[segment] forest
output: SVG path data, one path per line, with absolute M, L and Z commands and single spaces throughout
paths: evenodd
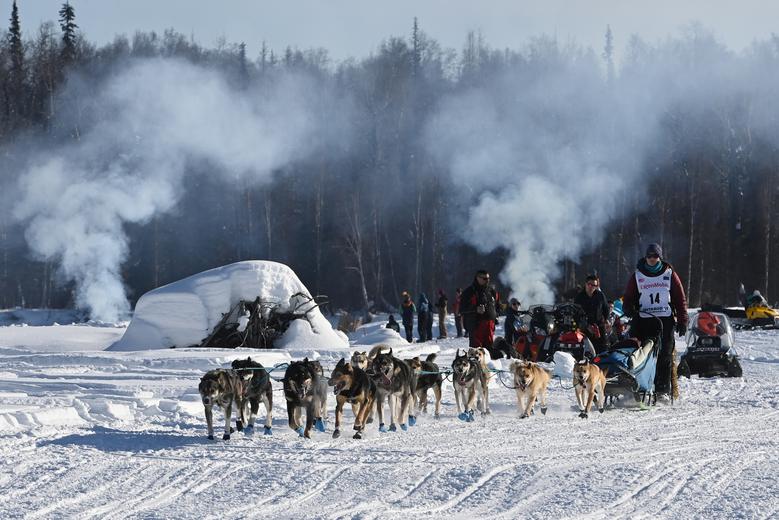
M 409 20 L 408 35 L 388 36 L 363 56 L 334 61 L 325 49 L 269 48 L 257 33 L 258 55 L 249 56 L 246 42 L 221 41 L 209 49 L 172 28 L 161 33 L 139 31 L 96 46 L 68 2 L 40 27 L 24 26 L 24 12 L 14 4 L 7 27 L 0 31 L 0 307 L 85 307 L 101 318 L 114 318 L 148 290 L 213 267 L 248 259 L 274 260 L 291 266 L 312 293 L 329 296 L 331 308 L 395 310 L 404 290 L 431 295 L 471 284 L 476 269 L 488 269 L 503 296 L 518 295 L 525 305 L 559 299 L 597 270 L 607 297 L 618 298 L 648 243 L 659 242 L 685 285 L 690 305 L 736 303 L 738 284 L 761 291 L 773 303 L 779 298 L 779 241 L 775 240 L 779 217 L 779 36 L 766 37 L 737 52 L 720 43 L 706 28 L 694 23 L 658 42 L 649 42 L 604 24 L 603 48 L 593 49 L 552 36 L 529 34 L 521 49 L 497 49 L 479 32 L 464 34 L 461 49 L 444 48 L 424 30 L 424 20 Z

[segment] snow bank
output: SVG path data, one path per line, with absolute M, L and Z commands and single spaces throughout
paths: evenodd
M 288 311 L 299 302 L 292 296 L 297 293 L 311 294 L 288 266 L 271 261 L 244 261 L 209 270 L 153 290 L 143 295 L 137 303 L 133 318 L 122 338 L 111 346 L 108 350 L 134 350 L 192 346 L 200 343 L 212 330 L 227 312 L 241 300 L 252 301 L 258 297 L 265 301 L 274 301 L 280 304 L 280 311 Z M 297 319 L 278 342 L 277 346 L 284 348 L 297 347 L 314 348 L 343 347 L 349 343 L 334 330 L 328 321 L 317 308 L 311 308 L 308 314 L 310 324 Z

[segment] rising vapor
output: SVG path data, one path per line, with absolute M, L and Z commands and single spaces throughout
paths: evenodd
M 45 154 L 36 149 L 36 155 L 20 178 L 15 217 L 26 224 L 26 239 L 36 257 L 57 262 L 62 279 L 75 282 L 77 306 L 88 309 L 93 319 L 114 322 L 130 311 L 120 269 L 130 250 L 124 226 L 129 223 L 143 224 L 176 206 L 192 165 L 208 165 L 229 184 L 241 178 L 258 183 L 268 180 L 275 169 L 304 158 L 326 144 L 320 136 L 333 134 L 334 118 L 328 117 L 329 133 L 322 132 L 309 100 L 312 89 L 305 77 L 290 74 L 260 91 L 244 91 L 231 87 L 218 72 L 177 60 L 156 59 L 139 61 L 103 83 L 91 104 L 101 111 L 94 126 L 73 143 Z M 348 118 L 346 109 L 337 112 Z

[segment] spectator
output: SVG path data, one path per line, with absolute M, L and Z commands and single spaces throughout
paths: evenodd
M 461 299 L 462 289 L 458 287 L 456 290 L 456 294 L 452 309 L 454 316 L 455 325 L 457 332 L 457 336 L 458 338 L 463 336 L 463 318 L 460 310 L 461 306 Z
M 446 323 L 447 313 L 448 299 L 444 293 L 443 289 L 438 289 L 438 300 L 436 305 L 438 312 L 439 330 L 439 334 L 438 339 L 442 339 L 447 338 L 447 334 Z
M 606 347 L 606 323 L 610 313 L 610 309 L 607 299 L 601 290 L 599 274 L 591 274 L 586 277 L 585 287 L 574 297 L 574 303 L 582 307 L 587 317 L 588 325 L 582 330 L 592 343 L 597 353 L 602 352 Z
M 428 335 L 428 323 L 431 311 L 429 301 L 427 298 L 425 293 L 420 293 L 417 304 L 417 326 L 419 339 L 418 342 L 425 342 L 431 339 Z
M 504 337 L 507 343 L 513 346 L 518 338 L 518 331 L 522 324 L 520 318 L 521 303 L 515 298 L 511 298 L 508 306 L 506 310 L 504 325 Z
M 461 311 L 466 329 L 469 333 L 469 346 L 491 348 L 493 343 L 495 326 L 495 321 L 497 317 L 497 307 L 500 302 L 498 292 L 489 284 L 490 276 L 486 270 L 478 270 L 475 276 L 473 283 L 463 291 L 461 298 Z
M 416 308 L 410 295 L 407 291 L 402 292 L 403 300 L 401 307 L 402 322 L 404 327 L 406 338 L 409 343 L 413 342 L 413 325 L 414 315 L 416 312 Z
M 400 327 L 398 323 L 394 317 L 394 315 L 390 314 L 388 320 L 388 322 L 385 327 L 388 329 L 394 330 L 395 332 L 400 333 Z

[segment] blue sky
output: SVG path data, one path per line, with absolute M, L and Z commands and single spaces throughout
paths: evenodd
M 611 24 L 618 53 L 632 33 L 653 41 L 677 32 L 692 21 L 699 21 L 733 49 L 741 50 L 756 38 L 765 38 L 779 31 L 779 2 L 767 0 L 674 0 L 383 0 L 224 0 L 220 2 L 201 0 L 72 0 L 78 23 L 91 41 L 101 44 L 108 42 L 119 32 L 130 36 L 136 29 L 160 31 L 172 27 L 210 48 L 222 36 L 229 42 L 246 42 L 250 56 L 256 56 L 263 40 L 278 51 L 289 45 L 301 48 L 326 47 L 335 59 L 367 56 L 388 35 L 408 35 L 414 15 L 418 17 L 423 30 L 446 47 L 461 48 L 468 30 L 481 30 L 490 45 L 497 48 L 521 46 L 529 37 L 543 33 L 555 35 L 563 41 L 573 40 L 601 51 L 606 24 Z M 29 37 L 42 21 L 55 19 L 63 0 L 18 0 L 23 27 Z M 0 17 L 7 22 L 11 9 L 11 0 L 0 0 Z

